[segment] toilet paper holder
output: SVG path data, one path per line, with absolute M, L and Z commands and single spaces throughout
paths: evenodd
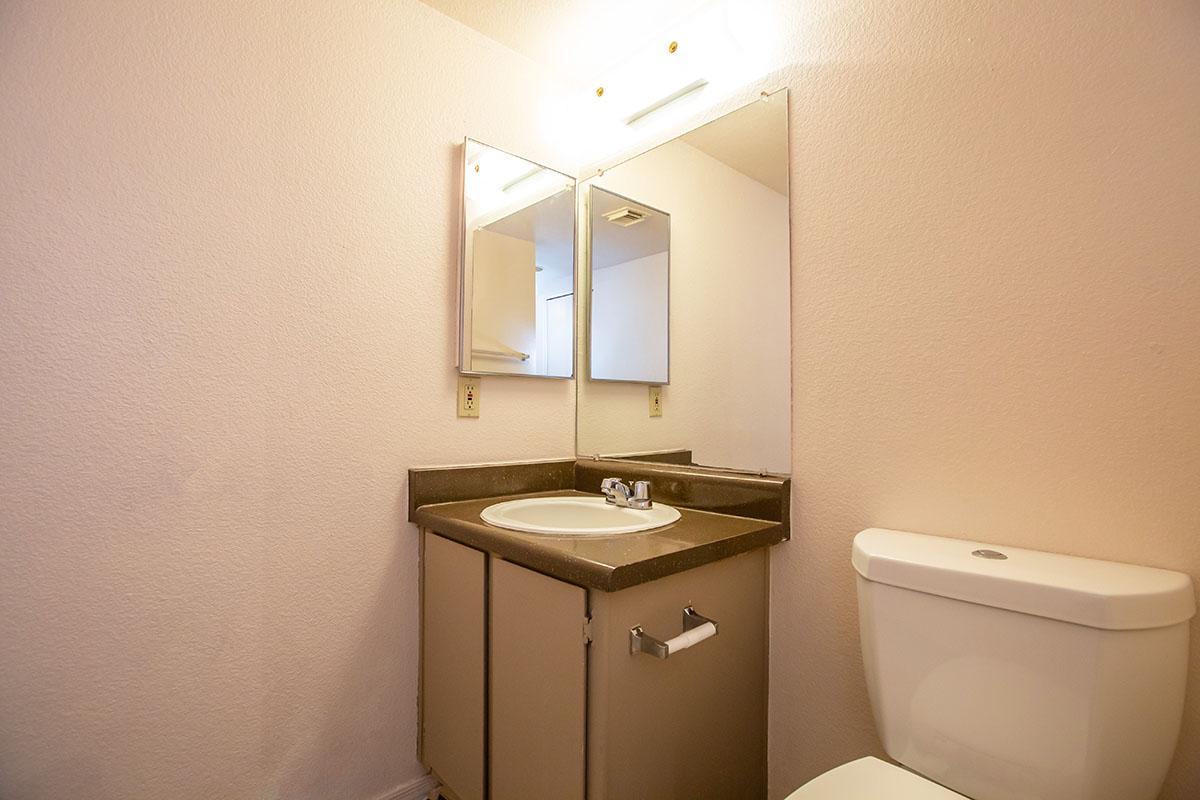
M 630 655 L 643 653 L 662 659 L 668 658 L 671 654 L 693 646 L 718 634 L 718 623 L 698 613 L 690 604 L 682 609 L 682 619 L 683 633 L 664 642 L 646 633 L 640 624 L 630 629 Z

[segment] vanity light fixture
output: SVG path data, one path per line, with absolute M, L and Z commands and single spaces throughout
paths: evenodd
M 694 13 L 679 19 L 643 47 L 599 74 L 566 101 L 570 111 L 564 112 L 562 103 L 553 103 L 545 124 L 565 128 L 588 164 L 598 164 L 624 153 L 633 153 L 644 144 L 748 88 L 753 81 L 785 63 L 786 51 L 780 46 L 780 28 L 785 14 L 774 0 L 710 0 Z

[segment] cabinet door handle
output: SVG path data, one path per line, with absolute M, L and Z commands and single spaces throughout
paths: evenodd
M 682 610 L 683 632 L 667 641 L 660 640 L 646 633 L 640 625 L 630 628 L 630 654 L 646 653 L 660 659 L 666 659 L 673 653 L 686 649 L 718 634 L 718 622 L 698 614 L 690 604 Z

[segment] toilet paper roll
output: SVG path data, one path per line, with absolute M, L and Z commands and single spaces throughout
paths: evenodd
M 718 628 L 711 622 L 706 622 L 699 626 L 670 639 L 665 642 L 669 655 L 693 646 L 706 639 L 716 635 Z

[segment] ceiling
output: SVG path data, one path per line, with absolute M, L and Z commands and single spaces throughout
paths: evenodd
M 672 25 L 710 4 L 712 0 L 574 0 L 486 0 L 422 0 L 429 6 L 553 71 L 553 77 L 572 83 L 590 80 L 615 64 L 622 62 L 657 35 L 665 35 Z
M 777 93 L 717 119 L 680 137 L 682 141 L 782 195 L 787 195 L 789 175 L 788 164 L 787 103 L 785 94 Z

